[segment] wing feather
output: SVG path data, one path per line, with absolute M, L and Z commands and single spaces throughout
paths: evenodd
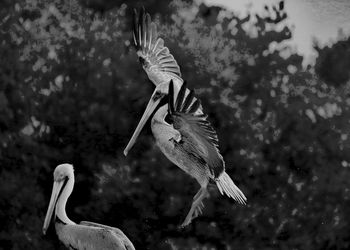
M 169 84 L 168 99 L 169 97 L 168 102 L 168 110 L 171 116 L 175 111 L 174 108 L 174 87 L 172 79 Z
M 187 96 L 185 101 L 183 105 L 183 109 L 186 110 L 187 110 L 192 103 L 194 99 L 194 91 L 192 90 L 190 90 L 189 94 Z
M 190 141 L 187 143 L 193 145 L 197 148 L 190 150 L 198 153 L 199 158 L 204 159 L 213 175 L 216 179 L 224 170 L 224 162 L 218 148 L 218 138 L 216 132 L 207 119 L 207 115 L 201 113 L 201 114 L 195 113 L 200 107 L 200 102 L 197 98 L 193 103 L 194 97 L 193 91 L 186 96 L 185 97 L 186 85 L 185 81 L 181 88 L 174 105 L 174 97 L 173 82 L 171 81 L 169 85 L 168 111 L 173 122 L 173 127 L 180 132 L 182 139 Z
M 180 90 L 177 97 L 176 102 L 176 106 L 175 110 L 178 111 L 182 111 L 182 105 L 184 100 L 187 87 L 187 82 L 185 81 L 180 89 Z
M 143 7 L 138 14 L 134 8 L 133 29 L 133 41 L 136 48 L 139 59 L 143 67 L 151 81 L 156 85 L 157 85 L 163 82 L 167 82 L 172 79 L 182 81 L 181 76 L 180 68 L 173 56 L 171 54 L 168 48 L 164 46 L 164 40 L 158 36 L 157 27 L 155 23 L 151 21 L 151 18 L 149 14 L 145 12 Z
M 192 113 L 196 112 L 201 105 L 200 101 L 198 100 L 199 99 L 195 100 L 189 108 L 188 113 Z M 206 120 L 206 117 L 205 118 Z

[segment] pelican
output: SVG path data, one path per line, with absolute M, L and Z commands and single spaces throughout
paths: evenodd
M 156 87 L 151 97 L 144 114 L 146 114 L 154 110 L 162 99 L 158 97 L 167 95 L 169 87 L 170 80 L 172 80 L 175 88 L 175 99 L 184 81 L 181 77 L 180 68 L 170 51 L 164 44 L 164 40 L 157 35 L 157 27 L 155 23 L 151 21 L 150 15 L 142 8 L 138 16 L 136 9 L 134 9 L 133 24 L 133 38 L 139 60 L 149 79 L 153 82 Z M 126 156 L 139 135 L 141 130 L 136 129 L 124 151 L 124 155 Z M 196 112 L 199 114 L 203 114 L 201 105 Z M 186 89 L 186 95 L 190 92 Z
M 82 221 L 80 224 L 76 224 L 67 217 L 65 209 L 66 203 L 74 187 L 74 172 L 72 164 L 62 164 L 57 166 L 54 172 L 54 182 L 49 205 L 43 227 L 43 234 L 45 234 L 49 226 L 53 212 L 54 216 L 56 232 L 59 238 L 68 249 L 81 250 L 135 250 L 134 246 L 124 233 L 120 229 L 86 221 Z
M 246 204 L 246 198 L 242 192 L 234 183 L 225 170 L 225 163 L 218 149 L 218 137 L 203 111 L 199 100 L 194 96 L 194 92 L 186 88 L 186 83 L 182 80 L 179 66 L 165 45 L 163 39 L 158 37 L 155 23 L 151 22 L 150 15 L 142 9 L 137 19 L 137 13 L 134 9 L 134 25 L 133 38 L 139 60 L 147 74 L 149 78 L 156 86 L 144 113 L 131 138 L 124 151 L 125 156 L 135 143 L 137 138 L 145 124 L 164 97 L 168 95 L 168 103 L 160 107 L 155 113 L 151 121 L 151 128 L 157 144 L 164 155 L 172 162 L 198 181 L 201 187 L 194 197 L 190 210 L 180 227 L 184 227 L 190 224 L 192 220 L 202 213 L 203 206 L 203 199 L 210 196 L 206 188 L 210 181 L 214 181 L 222 195 L 225 194 L 242 204 Z
M 184 82 L 181 76 L 180 68 L 170 51 L 164 44 L 164 40 L 157 35 L 157 27 L 155 23 L 151 21 L 150 15 L 142 8 L 138 16 L 136 9 L 134 9 L 133 22 L 133 39 L 139 60 L 149 79 L 153 82 L 156 87 L 152 95 L 141 120 L 146 118 L 144 116 L 151 113 L 157 106 L 162 98 L 163 97 L 168 94 L 169 83 L 172 79 L 175 89 L 174 93 L 176 98 L 177 94 Z M 124 151 L 124 155 L 126 156 L 142 130 L 138 126 L 135 130 L 129 142 Z M 201 104 L 195 114 L 203 114 L 202 107 Z M 189 95 L 189 91 L 187 88 L 185 94 Z

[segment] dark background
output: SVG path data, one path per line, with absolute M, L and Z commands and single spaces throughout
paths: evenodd
M 282 5 L 268 6 L 260 14 L 241 17 L 217 7 L 210 7 L 181 0 L 171 1 L 54 0 L 2 1 L 0 6 L 0 249 L 64 249 L 51 226 L 46 236 L 42 236 L 42 227 L 51 192 L 53 170 L 58 164 L 67 162 L 74 164 L 76 177 L 75 187 L 66 207 L 69 217 L 74 221 L 88 220 L 114 226 L 123 230 L 138 249 L 348 249 L 350 245 L 350 176 L 349 107 L 350 39 L 335 42 L 331 47 L 322 48 L 315 44 L 318 57 L 314 66 L 302 67 L 303 57 L 294 53 L 284 42 L 294 35 L 284 21 L 289 17 Z M 189 209 L 193 196 L 199 187 L 196 181 L 168 161 L 156 146 L 148 124 L 127 158 L 122 153 L 154 88 L 139 64 L 135 51 L 130 42 L 132 9 L 143 5 L 156 21 L 166 44 L 181 67 L 183 78 L 188 81 L 189 88 L 194 88 L 218 134 L 221 152 L 225 159 L 228 173 L 248 198 L 248 204 L 243 206 L 220 194 L 216 188 L 210 190 L 211 198 L 205 201 L 204 214 L 185 229 L 178 229 Z M 274 44 L 275 50 L 270 49 L 269 44 Z

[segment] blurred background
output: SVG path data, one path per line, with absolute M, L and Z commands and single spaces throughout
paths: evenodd
M 350 32 L 339 30 L 338 36 L 325 46 L 326 36 L 311 38 L 316 29 L 307 31 L 310 49 L 303 51 L 302 46 L 294 36 L 300 26 L 311 27 L 308 19 L 295 17 L 296 10 L 288 7 L 288 2 L 269 1 L 254 8 L 235 9 L 234 1 L 216 6 L 215 1 L 168 0 L 164 1 L 72 0 L 0 0 L 0 249 L 65 249 L 56 236 L 53 225 L 44 237 L 41 229 L 51 193 L 53 169 L 60 163 L 68 162 L 74 164 L 76 177 L 75 187 L 66 207 L 68 216 L 75 222 L 86 220 L 110 225 L 122 229 L 138 249 L 350 249 L 350 140 L 349 136 L 350 74 Z M 202 100 L 203 106 L 218 134 L 221 152 L 225 159 L 228 173 L 248 198 L 248 205 L 242 206 L 220 194 L 216 188 L 210 189 L 211 198 L 206 200 L 204 213 L 185 229 L 177 229 L 190 208 L 192 198 L 198 188 L 197 182 L 167 160 L 154 143 L 149 124 L 128 156 L 124 157 L 122 153 L 154 88 L 139 64 L 131 40 L 132 8 L 145 7 L 157 23 L 162 37 L 179 64 L 184 78 Z M 326 18 L 336 18 L 337 14 L 332 12 Z M 313 60 L 305 60 L 306 56 L 312 54 Z M 307 1 L 318 7 L 318 1 Z

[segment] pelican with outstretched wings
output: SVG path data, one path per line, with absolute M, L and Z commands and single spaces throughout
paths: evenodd
M 156 24 L 152 22 L 149 14 L 145 12 L 143 7 L 138 15 L 136 10 L 134 10 L 133 25 L 133 38 L 139 60 L 143 67 L 149 78 L 156 86 L 162 83 L 168 84 L 170 80 L 174 81 L 175 85 L 182 85 L 183 81 L 181 77 L 180 67 L 179 66 L 167 47 L 164 46 L 164 40 L 158 37 L 157 28 Z
M 67 201 L 74 187 L 74 172 L 72 164 L 62 164 L 57 166 L 54 172 L 54 181 L 52 193 L 49 205 L 43 227 L 43 232 L 45 235 L 53 215 L 54 217 L 56 232 L 59 238 L 68 249 L 77 250 L 135 250 L 134 246 L 125 234 L 120 229 L 96 223 L 86 221 L 82 221 L 80 224 L 76 224 L 67 217 L 65 209 Z
M 212 127 L 203 111 L 199 100 L 194 96 L 194 92 L 186 88 L 186 83 L 182 80 L 179 66 L 172 55 L 170 53 L 168 48 L 164 46 L 164 42 L 162 38 L 158 38 L 155 23 L 151 22 L 149 14 L 145 14 L 143 8 L 138 16 L 136 10 L 134 14 L 134 28 L 133 37 L 139 60 L 150 79 L 156 86 L 144 113 L 133 135 L 124 151 L 125 156 L 134 144 L 143 127 L 152 114 L 154 113 L 151 122 L 151 128 L 157 144 L 166 157 L 172 162 L 197 180 L 201 187 L 194 197 L 190 210 L 181 226 L 186 226 L 196 217 L 202 213 L 203 205 L 203 198 L 210 196 L 206 188 L 211 180 L 215 182 L 221 194 L 225 194 L 240 203 L 245 204 L 246 198 L 240 190 L 225 171 L 225 164 L 218 148 L 218 139 L 215 131 Z M 168 95 L 168 103 L 160 107 L 154 112 L 161 100 Z
M 156 87 L 151 97 L 144 114 L 150 114 L 155 110 L 161 99 L 160 97 L 168 94 L 169 83 L 172 79 L 175 88 L 174 92 L 176 97 L 183 83 L 179 66 L 167 47 L 164 44 L 164 40 L 158 36 L 156 24 L 152 22 L 149 14 L 145 12 L 144 8 L 142 8 L 139 14 L 134 9 L 133 24 L 133 37 L 134 43 L 139 60 L 142 66 L 149 78 L 154 84 Z M 141 130 L 137 128 L 131 138 L 124 151 L 124 155 L 127 155 L 130 149 L 133 145 Z M 198 114 L 203 114 L 201 105 L 196 112 Z M 186 89 L 186 95 L 190 92 Z

